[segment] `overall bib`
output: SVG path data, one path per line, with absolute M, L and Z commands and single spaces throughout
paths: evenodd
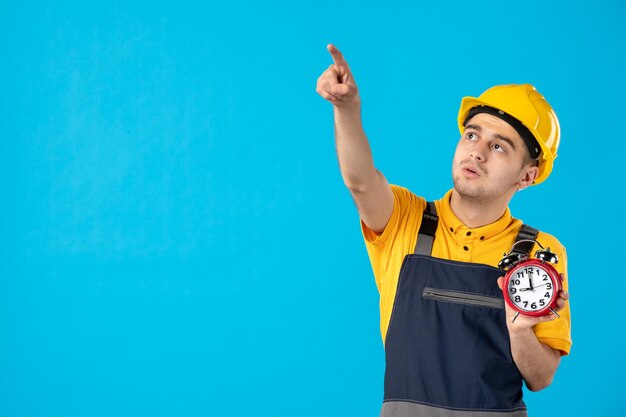
M 503 275 L 503 271 L 488 265 L 462 262 L 430 257 L 438 219 L 433 203 L 428 203 L 419 233 L 415 254 L 406 255 L 402 265 L 395 300 L 385 343 L 386 365 L 384 396 L 381 417 L 527 417 L 526 407 L 522 399 L 522 377 L 512 358 L 502 295 L 496 280 Z M 524 226 L 516 240 L 536 236 L 537 230 Z M 529 253 L 531 248 L 527 245 L 519 251 Z

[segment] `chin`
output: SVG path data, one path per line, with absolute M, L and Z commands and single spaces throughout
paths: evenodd
M 482 186 L 466 182 L 462 179 L 453 179 L 454 187 L 456 192 L 463 200 L 475 202 L 487 202 L 497 197 L 490 193 Z
M 508 201 L 511 199 L 515 191 L 513 188 L 496 188 L 488 189 L 481 185 L 476 184 L 458 177 L 453 179 L 454 187 L 455 191 L 463 200 L 477 204 L 485 205 L 494 203 L 494 201 L 500 201 L 504 198 Z
M 466 196 L 475 198 L 483 195 L 485 191 L 483 187 L 477 185 L 465 180 L 464 178 L 454 177 L 453 182 L 454 188 L 458 194 L 464 197 Z
M 454 188 L 459 196 L 466 200 L 482 200 L 490 198 L 484 191 L 483 189 L 471 189 L 468 187 L 461 187 L 455 186 Z

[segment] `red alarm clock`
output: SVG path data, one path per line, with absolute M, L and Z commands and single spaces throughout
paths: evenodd
M 506 271 L 503 286 L 503 295 L 507 304 L 517 312 L 513 320 L 520 314 L 536 317 L 547 315 L 551 312 L 560 318 L 556 311 L 557 303 L 562 285 L 562 278 L 552 264 L 558 263 L 558 258 L 549 248 L 545 249 L 538 241 L 525 239 L 515 243 L 510 253 L 504 255 L 503 259 L 499 262 L 498 267 Z M 513 248 L 520 242 L 536 242 L 542 249 L 535 252 L 534 258 L 514 253 Z

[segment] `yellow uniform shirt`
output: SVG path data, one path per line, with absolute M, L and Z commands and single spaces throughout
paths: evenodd
M 414 252 L 423 212 L 427 202 L 403 187 L 392 185 L 394 200 L 393 212 L 389 221 L 382 233 L 375 233 L 361 221 L 362 230 L 380 297 L 380 327 L 384 343 L 392 312 L 401 266 L 405 256 Z M 521 221 L 512 217 L 508 208 L 501 218 L 495 222 L 485 226 L 473 229 L 466 226 L 455 216 L 450 206 L 451 189 L 442 199 L 435 202 L 439 220 L 432 251 L 433 257 L 465 262 L 484 264 L 496 267 L 505 252 L 509 252 L 522 225 Z M 571 344 L 569 302 L 566 306 L 560 313 L 561 318 L 550 322 L 537 324 L 533 329 L 540 342 L 569 355 Z M 556 238 L 541 231 L 536 238 L 545 248 L 549 247 L 558 257 L 559 261 L 555 266 L 558 272 L 564 274 L 563 287 L 567 291 L 567 262 L 565 249 Z

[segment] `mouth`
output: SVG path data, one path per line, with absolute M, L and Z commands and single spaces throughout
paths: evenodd
M 466 166 L 462 168 L 462 170 L 468 177 L 473 178 L 479 177 L 481 174 L 481 173 L 478 168 L 471 166 Z

